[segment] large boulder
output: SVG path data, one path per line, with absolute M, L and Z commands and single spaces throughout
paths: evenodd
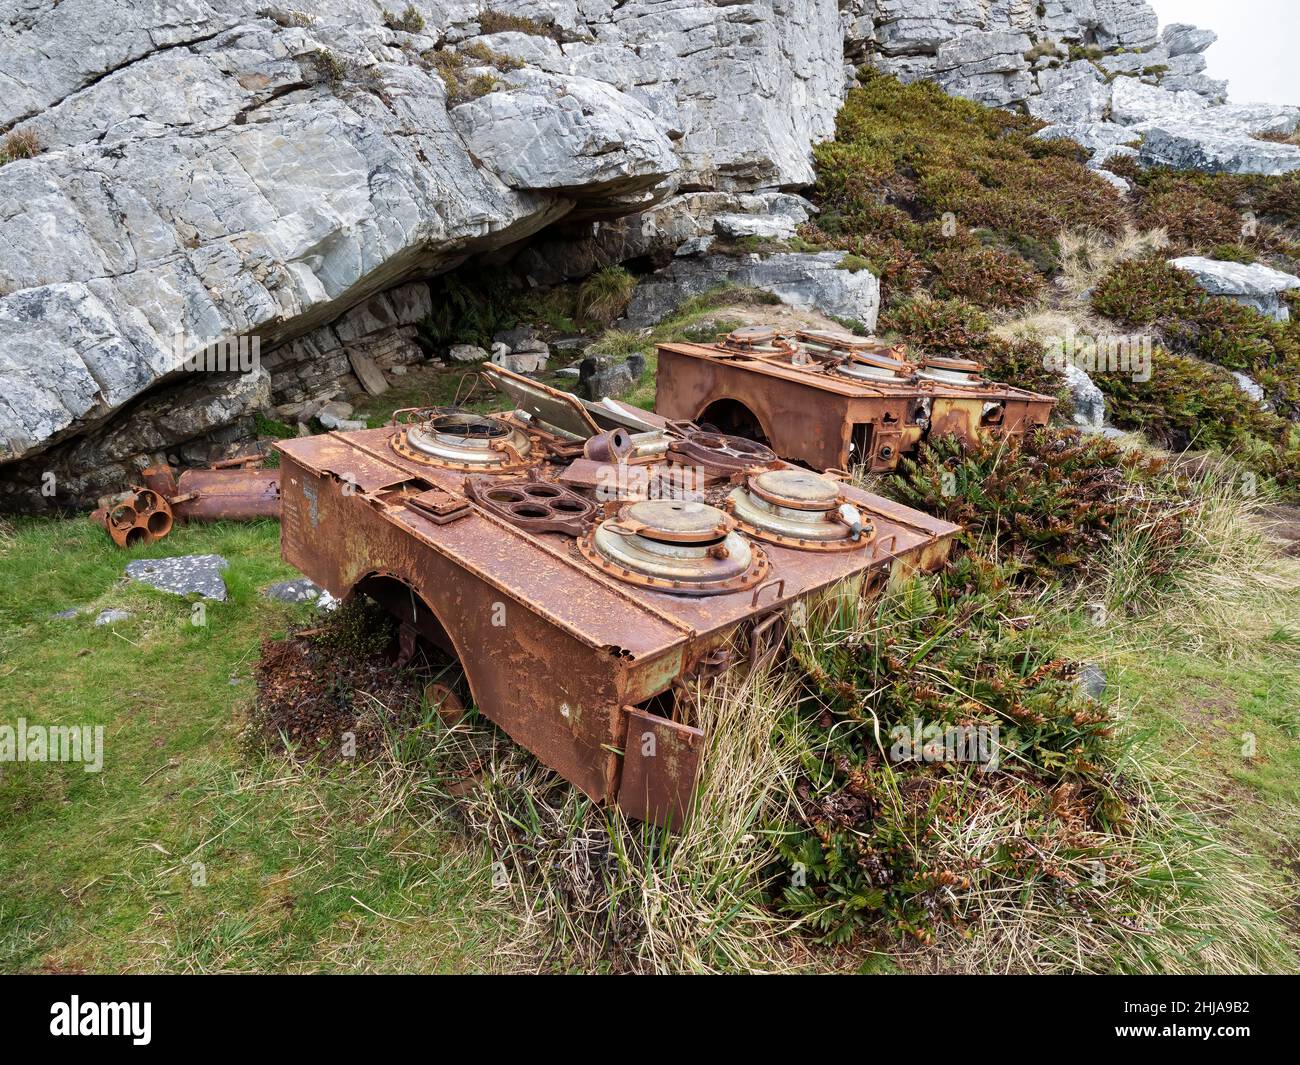
M 1169 260 L 1169 265 L 1190 274 L 1202 288 L 1213 295 L 1226 297 L 1256 310 L 1278 321 L 1289 320 L 1289 310 L 1282 297 L 1285 292 L 1300 289 L 1300 277 L 1259 264 L 1249 264 L 1215 260 L 1198 256 L 1187 256 Z
M 0 167 L 0 465 L 27 458 L 43 468 L 47 449 L 113 421 L 147 392 L 189 387 L 177 359 L 216 340 L 257 335 L 272 371 L 271 392 L 279 405 L 311 401 L 347 371 L 349 341 L 321 332 L 395 286 L 455 267 L 473 255 L 515 246 L 561 220 L 608 220 L 646 212 L 681 185 L 733 194 L 807 184 L 812 178 L 811 145 L 831 134 L 843 77 L 837 0 L 756 0 L 746 3 L 575 0 L 433 0 L 417 4 L 425 24 L 414 33 L 386 26 L 383 5 L 364 0 L 303 0 L 281 10 L 257 0 L 68 0 L 54 5 L 29 5 L 0 32 L 0 129 L 35 135 L 42 153 Z M 364 335 L 384 347 L 365 356 L 397 367 L 415 356 L 408 322 Z M 243 385 L 205 378 L 214 408 L 246 410 Z M 484 9 L 516 16 L 525 32 L 480 34 Z M 40 469 L 25 463 L 5 472 L 31 484 Z

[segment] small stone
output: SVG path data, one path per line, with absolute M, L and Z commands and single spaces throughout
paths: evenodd
M 389 370 L 390 375 L 395 376 L 404 376 L 407 372 L 407 366 L 400 364 L 392 366 Z
M 452 360 L 458 362 L 472 362 L 483 361 L 489 357 L 489 353 L 479 346 L 467 344 L 451 345 L 448 354 Z
M 579 367 L 573 366 L 559 368 L 555 372 L 556 376 L 578 378 L 580 375 Z
M 339 400 L 335 400 L 323 406 L 316 415 L 317 420 L 328 429 L 339 429 L 340 423 L 350 418 L 354 409 L 351 404 Z
M 69 609 L 57 612 L 50 615 L 52 620 L 72 620 L 79 616 L 80 611 L 76 608 Z
M 347 353 L 352 369 L 365 390 L 371 395 L 379 395 L 387 391 L 389 385 L 373 359 L 361 352 L 348 348 Z
M 126 620 L 132 616 L 130 612 L 122 609 L 114 609 L 110 608 L 102 611 L 98 614 L 94 622 L 95 626 L 103 626 Z
M 207 599 L 226 601 L 226 588 L 221 573 L 229 564 L 227 560 L 215 554 L 207 554 L 153 559 L 138 559 L 127 564 L 125 572 L 127 576 L 162 591 L 184 596 L 196 593 Z
M 304 602 L 318 599 L 323 591 L 313 582 L 306 578 L 298 578 L 275 583 L 262 589 L 260 594 L 265 598 L 285 602 Z

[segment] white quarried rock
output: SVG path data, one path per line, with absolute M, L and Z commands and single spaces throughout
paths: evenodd
M 1187 256 L 1169 260 L 1169 265 L 1192 275 L 1200 286 L 1212 295 L 1227 297 L 1252 308 L 1278 321 L 1289 320 L 1289 309 L 1281 297 L 1284 292 L 1300 289 L 1300 277 L 1259 264 L 1249 264 L 1215 260 L 1198 256 Z
M 689 298 L 726 284 L 759 289 L 777 295 L 785 303 L 803 309 L 815 309 L 828 316 L 855 321 L 869 331 L 874 330 L 880 306 L 880 282 L 868 269 L 843 269 L 846 252 L 778 253 L 765 256 L 754 254 L 738 256 L 715 255 L 675 259 L 669 266 L 642 280 L 635 289 L 626 314 L 626 324 L 634 329 L 659 322 Z

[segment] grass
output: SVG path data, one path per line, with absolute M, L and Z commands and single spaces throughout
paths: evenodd
M 304 620 L 304 608 L 267 601 L 256 589 L 295 574 L 278 559 L 278 523 L 180 527 L 166 541 L 126 554 L 88 521 L 17 521 L 0 548 L 0 576 L 7 590 L 0 618 L 0 722 L 103 724 L 105 728 L 105 769 L 96 775 L 70 765 L 26 763 L 0 766 L 0 802 L 9 813 L 0 832 L 0 966 L 3 970 L 206 971 L 490 967 L 501 923 L 475 889 L 488 882 L 488 856 L 440 824 L 411 816 L 405 795 L 382 764 L 330 773 L 268 757 L 244 757 L 239 739 L 261 638 Z M 206 626 L 192 625 L 190 602 L 120 580 L 129 558 L 209 552 L 227 557 L 228 602 L 206 604 Z M 132 611 L 130 621 L 94 627 L 95 612 L 109 606 Z M 75 621 L 51 620 L 50 613 L 75 606 L 85 610 Z
M 228 603 L 207 605 L 207 627 L 195 627 L 185 600 L 119 582 L 126 559 L 90 522 L 19 519 L 0 529 L 0 578 L 9 592 L 0 610 L 0 721 L 103 723 L 107 730 L 105 771 L 90 775 L 73 766 L 4 765 L 0 797 L 10 814 L 0 831 L 0 964 L 5 971 L 384 971 L 431 970 L 688 971 L 1203 971 L 1287 971 L 1297 963 L 1294 879 L 1300 804 L 1300 562 L 1278 559 L 1250 523 L 1239 495 L 1208 492 L 1193 521 L 1194 553 L 1182 578 L 1136 616 L 1127 612 L 1127 572 L 1141 566 L 1141 543 L 1118 541 L 1102 561 L 1111 584 L 1041 605 L 1064 653 L 1102 663 L 1111 681 L 1107 702 L 1125 736 L 1118 762 L 1133 813 L 1128 830 L 1105 842 L 1123 877 L 1105 891 L 1113 921 L 1092 920 L 1006 878 L 979 898 L 980 919 L 962 929 L 944 925 L 930 946 L 880 927 L 836 950 L 812 946 L 795 916 L 774 913 L 769 902 L 791 870 L 774 856 L 797 793 L 804 739 L 790 731 L 791 674 L 729 679 L 700 690 L 696 710 L 710 737 L 701 814 L 687 834 L 669 840 L 598 810 L 496 732 L 473 721 L 452 731 L 427 718 L 366 765 L 312 766 L 250 746 L 242 737 L 260 639 L 306 623 L 305 608 L 263 600 L 256 589 L 284 576 L 274 523 L 183 527 L 139 556 L 216 552 L 230 559 Z M 940 844 L 950 853 L 971 853 L 1010 828 L 1006 805 L 973 805 Z M 68 607 L 131 609 L 132 619 L 109 628 L 48 617 Z M 472 757 L 487 766 L 476 791 L 452 800 L 447 785 Z M 1083 604 L 1094 596 L 1109 602 L 1111 622 L 1097 627 Z M 1088 871 L 1092 857 L 1064 855 L 1065 870 Z

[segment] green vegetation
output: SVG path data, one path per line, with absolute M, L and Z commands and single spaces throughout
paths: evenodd
M 886 302 L 906 298 L 914 286 L 939 284 L 941 294 L 974 294 L 989 305 L 1013 306 L 1033 297 L 1041 286 L 1018 256 L 999 247 L 983 247 L 974 230 L 985 230 L 1010 245 L 1027 237 L 1048 243 L 1063 228 L 1086 226 L 1117 232 L 1124 222 L 1123 206 L 1110 187 L 1079 163 L 1087 155 L 1072 141 L 1036 141 L 1031 135 L 1040 125 L 1032 120 L 948 96 L 928 82 L 903 87 L 897 80 L 865 69 L 858 74 L 864 85 L 851 91 L 838 118 L 836 139 L 815 148 L 818 177 L 815 195 L 823 212 L 804 236 L 863 256 L 882 280 Z
M 607 326 L 625 311 L 638 279 L 623 267 L 614 265 L 602 268 L 591 275 L 579 286 L 576 299 L 576 315 L 585 322 Z
M 440 76 L 447 90 L 449 106 L 454 106 L 480 97 L 500 88 L 504 83 L 491 73 L 481 72 L 471 75 L 471 69 L 478 67 L 490 67 L 499 72 L 506 72 L 522 68 L 523 62 L 517 58 L 496 52 L 481 42 L 475 41 L 455 50 L 444 48 L 432 49 L 421 54 L 421 60 L 426 67 Z
M 517 32 L 537 36 L 546 36 L 558 40 L 562 40 L 558 28 L 529 17 L 493 11 L 484 11 L 478 17 L 479 30 L 483 35 L 504 32 Z
M 0 576 L 6 588 L 0 619 L 0 722 L 104 726 L 104 767 L 92 774 L 73 764 L 0 764 L 0 966 L 4 971 L 179 971 L 479 969 L 495 966 L 493 952 L 510 919 L 493 901 L 488 856 L 420 805 L 424 778 L 387 755 L 365 764 L 325 770 L 268 752 L 243 753 L 239 739 L 252 701 L 252 675 L 263 637 L 306 622 L 307 609 L 263 599 L 258 588 L 296 574 L 279 559 L 277 522 L 180 527 L 159 544 L 123 553 L 92 522 L 19 519 L 0 543 Z M 201 626 L 190 601 L 120 580 L 130 558 L 214 552 L 228 559 L 226 602 L 206 602 Z M 108 607 L 130 610 L 130 620 L 95 627 L 96 613 Z M 82 610 L 72 621 L 50 616 L 69 607 Z

